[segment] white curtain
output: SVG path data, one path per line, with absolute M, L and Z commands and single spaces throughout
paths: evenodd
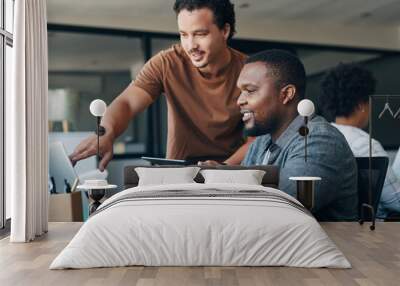
M 11 196 L 11 231 L 10 242 L 28 242 L 48 231 L 48 189 L 47 185 L 48 175 L 48 125 L 47 114 L 48 72 L 46 0 L 16 0 L 15 4 L 13 54 L 14 52 L 14 63 L 12 87 L 13 93 L 11 97 L 6 99 L 6 187 L 10 188 Z

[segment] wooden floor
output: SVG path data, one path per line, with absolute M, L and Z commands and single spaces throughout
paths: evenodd
M 382 285 L 386 286 L 395 285 L 400 285 L 400 223 L 392 223 L 378 223 L 376 231 L 370 231 L 368 225 L 360 226 L 356 223 L 324 223 L 323 227 L 350 261 L 354 268 L 348 270 L 328 269 L 311 269 L 280 267 L 132 267 L 77 270 L 48 270 L 49 264 L 75 234 L 81 225 L 80 223 L 50 223 L 49 233 L 43 237 L 29 244 L 10 244 L 7 237 L 0 241 L 0 286 L 35 285 L 66 285 L 70 286 L 91 285 L 135 285 L 139 286 L 162 285 L 172 286 L 185 285 L 253 285 L 257 286 L 266 285 L 366 285 Z

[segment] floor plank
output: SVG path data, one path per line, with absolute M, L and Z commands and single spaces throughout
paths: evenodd
M 392 222 L 378 223 L 375 231 L 370 231 L 368 224 L 361 226 L 356 223 L 322 223 L 323 227 L 330 237 L 344 253 L 352 264 L 353 269 L 314 269 L 278 267 L 127 267 L 73 270 L 65 270 L 49 271 L 48 267 L 57 254 L 63 249 L 79 229 L 82 223 L 49 223 L 49 233 L 31 243 L 9 243 L 8 238 L 0 240 L 0 285 L 64 285 L 68 286 L 83 285 L 125 285 L 148 286 L 177 286 L 184 285 L 207 286 L 224 285 L 237 286 L 294 285 L 314 286 L 325 285 L 383 286 L 400 285 L 397 277 L 400 272 L 400 223 Z

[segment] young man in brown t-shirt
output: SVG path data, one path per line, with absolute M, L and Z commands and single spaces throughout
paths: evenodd
M 135 80 L 110 105 L 101 123 L 107 131 L 100 139 L 100 153 L 103 157 L 99 165 L 102 171 L 112 157 L 113 140 L 126 129 L 130 120 L 149 106 L 162 93 L 166 95 L 168 111 L 167 159 L 188 159 L 199 157 L 214 159 L 221 158 L 228 164 L 239 164 L 246 153 L 249 143 L 243 144 L 241 114 L 236 102 L 240 92 L 235 83 L 247 56 L 228 47 L 227 42 L 235 32 L 235 18 L 233 6 L 229 0 L 199 0 L 195 1 L 177 0 L 174 7 L 177 17 L 181 43 L 159 53 L 147 62 Z M 70 156 L 72 163 L 96 154 L 96 140 L 94 135 L 83 141 Z

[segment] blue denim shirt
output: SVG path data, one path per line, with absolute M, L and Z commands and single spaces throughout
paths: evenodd
M 355 159 L 343 135 L 320 116 L 316 116 L 309 120 L 309 133 L 307 141 L 307 162 L 305 162 L 304 139 L 298 132 L 303 123 L 303 118 L 298 115 L 274 143 L 269 134 L 257 137 L 250 147 L 241 165 L 262 165 L 267 149 L 270 153 L 267 164 L 280 166 L 280 172 L 279 189 L 295 197 L 296 197 L 296 182 L 289 180 L 290 176 L 313 176 L 322 177 L 321 181 L 316 181 L 315 192 L 315 205 L 313 212 L 318 220 L 353 220 L 357 218 L 357 206 L 358 202 L 357 191 L 357 167 Z

